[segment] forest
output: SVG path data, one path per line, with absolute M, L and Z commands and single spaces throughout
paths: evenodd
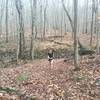
M 100 35 L 100 0 L 0 0 L 0 100 L 100 100 Z

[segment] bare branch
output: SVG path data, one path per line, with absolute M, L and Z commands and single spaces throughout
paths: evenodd
M 73 24 L 73 22 L 70 15 L 69 14 L 64 3 L 64 0 L 62 0 L 62 3 L 64 10 L 65 11 L 68 18 L 70 22 L 71 28 L 72 26 L 72 31 L 74 31 Z

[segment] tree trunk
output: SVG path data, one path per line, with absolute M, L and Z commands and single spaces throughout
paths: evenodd
M 97 51 L 96 49 L 97 53 L 98 55 L 100 53 L 99 46 L 99 26 L 98 28 L 99 24 L 98 21 L 99 23 L 98 16 L 98 10 L 99 0 L 97 0 L 96 3 L 96 13 L 95 11 L 96 17 L 96 27 L 95 25 L 96 29 L 96 47 Z
M 92 0 L 92 14 L 91 27 L 91 33 L 90 44 L 91 48 L 92 47 L 93 37 L 93 26 L 94 22 L 93 24 L 94 12 L 94 0 Z
M 90 1 L 87 0 L 86 7 L 86 26 L 85 33 L 89 32 L 88 31 L 88 2 Z
M 6 26 L 6 43 L 8 43 L 8 0 L 6 0 L 6 22 L 5 20 Z
M 37 4 L 37 0 L 33 0 L 33 3 L 31 0 L 30 4 L 31 2 L 31 22 L 32 20 L 31 27 L 31 33 L 32 31 L 31 36 L 31 41 L 30 52 L 30 56 L 31 60 L 34 60 L 34 42 L 36 33 L 35 35 L 36 30 L 35 32 L 36 26 L 36 10 Z M 33 10 L 34 8 L 34 12 Z
M 78 45 L 78 36 L 77 27 L 77 23 L 78 9 L 78 0 L 73 0 L 74 2 L 74 56 L 75 54 L 74 59 L 74 63 L 76 71 L 78 68 L 79 70 L 79 58 Z
M 42 10 L 43 6 L 42 8 L 42 2 L 40 1 L 41 2 L 40 7 L 40 31 L 41 37 L 42 39 L 42 35 L 43 31 L 42 29 L 43 23 L 43 19 L 42 14 L 43 8 Z
M 1 12 L 0 17 L 0 38 L 2 34 L 2 22 L 4 11 L 4 4 L 1 4 L 0 14 Z M 3 2 L 3 1 L 2 0 L 2 2 Z
M 19 20 L 19 47 L 18 45 L 19 49 L 18 52 L 19 50 L 18 58 L 20 59 L 24 59 L 25 55 L 24 56 L 25 50 L 25 46 L 24 33 L 24 26 L 23 19 L 22 8 L 22 4 L 21 0 L 16 0 L 16 6 L 18 14 Z
M 47 14 L 46 10 L 47 12 L 48 1 L 46 0 L 46 4 L 44 10 L 44 25 L 43 36 L 43 40 L 45 38 L 46 30 L 46 24 L 47 16 L 46 12 Z

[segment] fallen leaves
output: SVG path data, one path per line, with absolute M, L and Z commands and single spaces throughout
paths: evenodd
M 55 60 L 52 67 L 50 67 L 48 61 L 44 59 L 40 60 L 37 60 L 27 64 L 23 65 L 19 67 L 13 68 L 5 68 L 7 69 L 1 68 L 0 73 L 0 86 L 5 87 L 13 87 L 21 92 L 27 96 L 39 98 L 37 100 L 78 100 L 99 100 L 100 96 L 99 97 L 100 91 L 100 66 L 98 58 L 100 57 L 98 56 L 95 60 L 94 57 L 90 59 L 87 55 L 86 57 L 83 57 L 82 60 L 81 64 L 80 71 L 76 72 L 73 71 L 74 66 L 73 65 L 73 60 L 71 60 L 66 62 L 65 63 L 63 59 Z M 9 94 L 5 95 L 8 97 L 9 97 Z M 10 95 L 12 98 L 13 96 L 14 95 Z M 18 99 L 21 100 L 26 100 L 24 99 Z M 98 63 L 95 62 L 98 60 L 98 62 Z M 20 81 L 19 83 L 16 81 Z M 2 93 L 1 96 L 3 95 Z M 6 98 L 4 99 L 6 100 Z M 7 100 L 9 100 L 8 98 Z

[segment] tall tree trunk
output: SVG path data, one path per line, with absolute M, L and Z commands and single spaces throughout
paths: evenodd
M 62 41 L 63 37 L 62 39 L 63 35 L 63 11 L 62 10 L 64 9 L 61 9 L 61 29 L 60 27 L 61 31 L 61 43 Z
M 19 23 L 19 47 L 18 45 L 19 49 L 18 52 L 19 50 L 18 58 L 20 59 L 24 59 L 25 55 L 25 45 L 24 32 L 24 26 L 23 19 L 23 15 L 22 10 L 23 12 L 22 7 L 23 9 L 21 0 L 16 0 L 15 4 L 16 2 L 17 13 L 18 11 Z
M 16 51 L 17 58 L 16 56 L 18 62 L 19 56 L 18 58 L 19 54 L 19 35 L 18 30 L 19 32 L 19 25 L 18 20 L 17 11 L 15 16 L 16 24 L 16 33 L 18 34 L 14 34 L 18 37 L 16 37 L 17 49 L 17 53 Z
M 99 46 L 99 25 L 98 21 L 99 23 L 98 16 L 98 10 L 99 0 L 96 1 L 96 7 L 95 5 L 96 9 L 95 7 L 96 11 L 95 9 L 96 19 L 96 27 L 95 25 L 96 31 L 96 47 L 97 51 L 96 49 L 98 55 L 100 53 Z
M 65 14 L 64 12 L 64 35 L 68 34 L 67 33 L 67 26 Z
M 46 31 L 46 27 L 47 15 L 47 11 L 48 1 L 46 0 L 46 4 L 44 10 L 44 23 L 43 36 L 43 40 L 45 37 Z
M 0 13 L 1 13 L 0 16 L 0 38 L 2 34 L 2 22 L 4 10 L 4 4 L 1 4 Z M 3 0 L 2 1 L 3 3 Z
M 34 46 L 35 34 L 36 30 L 35 32 L 36 26 L 36 12 L 37 0 L 34 0 L 30 2 L 31 4 L 31 22 L 32 20 L 31 27 L 31 33 L 32 31 L 31 36 L 31 41 L 30 54 L 31 60 L 34 60 Z M 34 9 L 34 10 L 33 11 L 33 9 Z
M 8 0 L 6 0 L 6 21 L 5 19 L 6 27 L 6 43 L 8 43 Z
M 42 10 L 43 6 L 42 8 L 42 2 L 40 1 L 41 2 L 40 7 L 40 27 L 41 39 L 42 37 L 42 31 L 43 33 L 42 29 L 43 21 L 42 14 L 43 8 Z
M 88 31 L 88 4 L 89 0 L 87 0 L 86 7 L 86 26 L 85 33 L 89 32 Z
M 85 33 L 85 29 L 86 25 L 84 19 L 85 21 L 85 13 L 86 15 L 85 10 L 85 6 L 87 5 L 84 5 L 83 10 L 83 14 L 82 18 L 83 24 L 83 28 L 82 33 Z
M 79 69 L 79 59 L 78 46 L 78 36 L 77 27 L 77 23 L 78 9 L 78 0 L 73 0 L 74 4 L 74 52 L 75 56 L 74 57 L 74 61 L 75 69 Z
M 93 37 L 93 27 L 94 21 L 93 23 L 94 13 L 94 0 L 92 0 L 92 14 L 91 27 L 91 31 L 90 44 L 91 48 L 92 47 Z

